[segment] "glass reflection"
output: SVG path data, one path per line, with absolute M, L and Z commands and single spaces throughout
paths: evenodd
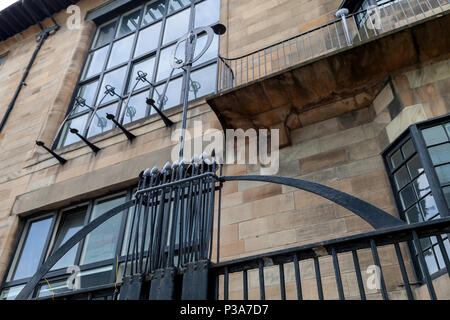
M 202 63 L 216 58 L 217 56 L 219 41 L 219 37 L 215 35 L 211 44 L 207 51 L 204 54 L 201 58 L 194 63 L 193 62 L 193 66 L 199 65 Z M 195 50 L 194 57 L 198 55 L 205 46 L 207 41 L 207 37 L 206 34 L 205 34 L 198 37 Z
M 130 58 L 130 55 L 134 37 L 134 34 L 129 36 L 114 43 L 112 49 L 109 60 L 108 64 L 108 68 L 110 68 L 118 65 L 126 61 Z
M 77 209 L 64 212 L 60 223 L 58 228 L 58 232 L 56 238 L 53 248 L 49 256 L 54 253 L 57 249 L 83 227 L 86 212 L 86 208 L 77 208 Z M 61 269 L 74 264 L 77 250 L 79 244 L 77 244 L 64 255 L 51 269 L 54 270 Z
M 86 104 L 91 107 L 93 107 L 94 103 L 95 95 L 97 91 L 98 81 L 94 81 L 81 86 L 78 92 L 77 98 L 78 97 L 80 97 L 84 99 Z M 72 114 L 73 114 L 77 113 L 81 111 L 86 111 L 86 108 L 80 105 L 76 104 L 74 104 L 74 109 L 73 107 Z
M 94 43 L 94 47 L 98 47 L 103 45 L 111 41 L 113 37 L 116 23 L 116 21 L 114 21 L 100 28 L 98 32 L 96 40 Z
M 158 44 L 161 26 L 161 21 L 144 29 L 139 32 L 138 38 L 134 55 L 134 57 L 142 56 L 141 55 L 154 50 L 157 48 Z
M 181 96 L 182 81 L 182 77 L 177 78 L 177 79 L 170 81 L 167 90 L 163 103 L 161 110 L 164 110 L 180 104 Z M 157 108 L 161 106 L 162 95 L 164 88 L 164 84 L 156 87 L 152 98 L 156 101 Z M 152 113 L 156 112 L 152 108 Z
M 121 20 L 119 25 L 117 37 L 120 37 L 126 34 L 136 30 L 139 27 L 140 9 L 134 11 L 123 16 Z
M 106 114 L 108 113 L 112 114 L 116 116 L 117 108 L 117 103 L 102 108 L 97 110 L 91 123 L 88 133 L 88 137 L 91 137 L 102 133 L 110 130 L 114 127 L 114 123 L 106 118 Z
M 125 110 L 121 111 L 124 112 L 123 124 L 127 124 L 142 118 L 146 117 L 147 113 L 147 108 L 146 99 L 148 95 L 148 90 L 145 90 L 144 92 L 134 95 L 129 100 L 128 106 Z
M 169 5 L 168 14 L 170 14 L 178 10 L 186 7 L 190 5 L 191 4 L 191 0 L 170 0 Z
M 450 162 L 450 143 L 445 143 L 447 144 L 444 144 L 433 147 L 428 148 L 429 153 L 431 158 L 434 165 L 437 165 L 445 163 Z
M 169 47 L 162 50 L 161 50 L 159 63 L 158 68 L 157 78 L 156 81 L 158 82 L 167 78 L 168 78 L 172 70 L 172 68 L 170 64 L 171 56 L 174 50 L 175 46 L 176 45 L 173 45 Z M 180 45 L 177 50 L 177 52 L 175 56 L 180 59 L 184 59 L 184 46 Z M 174 76 L 181 73 L 181 69 L 175 69 L 173 73 L 173 77 Z
M 147 5 L 144 12 L 143 23 L 145 25 L 149 24 L 162 18 L 164 14 L 165 8 L 165 0 L 158 0 Z
M 403 208 L 404 209 L 406 209 L 412 205 L 417 199 L 414 191 L 412 185 L 409 185 L 406 187 L 399 193 Z
M 79 137 L 76 135 L 69 132 L 70 128 L 73 128 L 79 130 L 80 134 L 83 134 L 83 131 L 89 114 L 83 114 L 85 115 L 70 120 L 66 122 L 62 131 L 61 138 L 58 147 L 61 147 L 69 145 L 77 142 L 80 141 Z
M 403 188 L 410 180 L 408 173 L 406 169 L 406 166 L 404 166 L 398 170 L 394 175 L 394 179 L 396 183 L 397 187 L 397 190 L 399 190 Z
M 139 90 L 139 89 L 150 85 L 147 82 L 143 81 L 138 81 L 140 82 L 136 85 L 137 81 L 136 79 L 138 75 L 138 71 L 141 71 L 147 74 L 146 78 L 150 83 L 152 80 L 155 61 L 155 57 L 153 55 L 152 57 L 143 61 L 137 63 L 133 66 L 132 71 L 130 75 L 129 83 L 127 87 L 127 93 L 128 93 L 134 88 L 135 84 L 136 86 L 135 90 Z
M 423 129 L 422 132 L 426 145 L 428 146 L 436 144 L 443 142 L 448 141 L 447 136 L 445 132 L 443 127 L 440 125 L 439 126 L 431 127 L 432 128 Z
M 29 227 L 19 258 L 18 258 L 14 274 L 13 280 L 27 278 L 33 276 L 37 269 L 42 255 L 46 240 L 50 230 L 52 218 L 48 218 L 32 222 Z
M 187 9 L 174 15 L 168 18 L 166 22 L 164 33 L 163 43 L 166 44 L 173 41 L 178 40 L 182 36 L 187 33 L 189 25 L 190 13 L 190 9 Z
M 1 293 L 0 298 L 0 300 L 14 300 L 16 297 L 25 286 L 26 285 L 21 285 L 17 286 L 4 289 Z
M 415 152 L 415 149 L 411 140 L 409 140 L 401 147 L 402 151 L 405 158 L 407 158 Z
M 408 210 L 405 214 L 407 221 L 409 224 L 414 223 L 423 222 L 423 218 L 422 216 L 418 205 L 414 205 L 411 209 Z
M 419 204 L 421 208 L 425 218 L 425 222 L 431 219 L 438 214 L 438 210 L 434 199 L 432 195 L 429 195 L 420 201 Z
M 86 64 L 85 70 L 84 70 L 82 78 L 85 79 L 97 74 L 101 72 L 104 66 L 104 64 L 108 50 L 108 46 L 106 46 L 93 52 L 89 54 Z
M 219 0 L 208 0 L 196 5 L 195 20 L 195 27 L 210 25 L 219 21 L 220 5 Z
M 430 192 L 430 189 L 429 184 L 427 178 L 425 174 L 423 174 L 417 178 L 413 183 L 414 188 L 419 199 L 420 198 L 424 196 Z
M 113 71 L 106 74 L 103 79 L 99 94 L 97 100 L 97 105 L 105 95 L 105 85 L 109 85 L 115 88 L 115 93 L 119 95 L 122 93 L 126 70 L 126 66 Z M 102 104 L 112 101 L 118 98 L 116 95 L 112 96 L 108 94 L 103 100 Z
M 189 84 L 189 99 L 195 99 L 202 96 L 206 95 L 215 91 L 216 85 L 215 80 L 211 79 L 211 74 L 216 74 L 216 64 L 214 64 L 191 73 Z
M 441 185 L 445 185 L 450 184 L 450 164 L 449 164 L 437 167 L 436 168 L 436 172 L 440 181 Z
M 413 179 L 423 172 L 424 170 L 420 160 L 419 156 L 416 154 L 412 159 L 407 162 L 407 165 L 410 175 Z
M 393 169 L 394 169 L 400 165 L 403 159 L 403 157 L 401 151 L 402 150 L 397 150 L 391 157 L 391 164 Z
M 81 264 L 83 265 L 100 261 L 114 258 L 119 235 L 122 216 L 122 214 L 118 214 L 105 222 L 89 234 L 86 238 L 81 260 Z M 92 221 L 108 211 L 109 210 L 125 202 L 125 197 L 118 198 L 97 203 L 94 207 L 90 220 Z

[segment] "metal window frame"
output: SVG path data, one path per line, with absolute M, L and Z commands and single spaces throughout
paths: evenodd
M 398 192 L 394 179 L 394 173 L 417 154 L 419 157 L 430 186 L 430 192 L 426 195 L 420 198 L 417 202 L 431 194 L 433 197 L 438 210 L 438 214 L 442 217 L 446 217 L 450 216 L 450 210 L 446 202 L 442 187 L 440 183 L 423 137 L 420 130 L 439 125 L 444 123 L 450 121 L 450 114 L 415 123 L 411 125 L 405 130 L 381 153 L 385 170 L 391 189 L 391 194 L 394 200 L 396 206 L 397 212 L 402 220 L 406 221 L 405 213 L 409 208 L 404 210 L 399 197 L 400 189 Z M 410 138 L 416 151 L 414 154 L 405 159 L 394 170 L 389 160 L 392 155 L 399 150 Z M 420 282 L 424 281 L 421 275 L 421 270 L 416 255 L 413 243 L 409 240 L 408 245 L 408 253 L 415 275 L 416 280 Z M 444 268 L 440 269 L 435 273 L 430 276 L 435 278 L 446 272 L 445 265 Z M 432 244 L 430 248 L 426 248 L 421 251 L 425 251 L 431 248 L 435 257 L 437 266 L 439 266 L 434 248 L 436 245 Z M 447 234 L 448 239 L 450 239 L 450 235 Z
M 119 118 L 124 111 L 122 110 L 124 101 L 126 101 L 128 94 L 128 85 L 132 75 L 130 74 L 134 65 L 154 56 L 155 58 L 151 82 L 154 84 L 154 88 L 147 84 L 141 88 L 134 91 L 132 96 L 148 91 L 148 98 L 153 98 L 155 87 L 165 83 L 168 79 L 167 77 L 156 82 L 160 58 L 161 51 L 177 43 L 177 39 L 164 44 L 163 42 L 167 19 L 185 10 L 190 10 L 189 27 L 194 25 L 194 11 L 197 5 L 209 0 L 192 0 L 189 6 L 179 8 L 168 14 L 170 0 L 165 0 L 165 7 L 163 17 L 144 25 L 143 20 L 145 9 L 152 1 L 143 2 L 139 0 L 134 8 L 127 7 L 118 12 L 116 16 L 98 25 L 96 32 L 90 43 L 89 49 L 84 59 L 83 66 L 78 78 L 66 115 L 66 118 L 52 144 L 51 150 L 67 147 L 61 144 L 63 129 L 66 123 L 74 119 L 88 114 L 88 118 L 80 132 L 83 136 L 87 137 L 95 112 L 100 109 L 117 103 L 115 115 L 119 122 L 123 124 L 123 119 Z M 108 102 L 104 102 L 100 105 L 96 105 L 99 97 L 104 91 L 101 87 L 105 74 L 112 72 L 124 67 L 126 67 L 125 75 L 121 92 L 117 92 L 120 98 L 116 97 Z M 139 56 L 133 57 L 140 31 L 159 23 L 162 23 L 156 48 Z M 98 81 L 95 95 L 93 100 L 95 105 L 91 106 L 94 110 L 84 110 L 71 114 L 75 104 L 75 100 L 81 87 L 94 81 Z M 113 46 L 115 43 L 127 37 L 134 35 L 133 43 L 129 58 L 125 61 L 108 69 L 107 67 L 111 54 Z M 90 54 L 108 46 L 108 49 L 101 72 L 84 79 L 82 77 L 86 67 Z M 140 7 L 139 27 L 135 30 L 120 36 L 116 37 L 121 20 L 124 16 Z M 93 46 L 99 34 L 100 28 L 113 22 L 115 23 L 113 36 L 109 42 L 93 48 Z M 193 72 L 217 63 L 218 57 L 191 67 Z M 179 103 L 170 108 L 180 105 L 185 88 L 181 88 Z M 147 118 L 151 115 L 151 108 L 147 107 L 146 114 L 143 118 Z M 182 73 L 174 76 L 169 80 L 171 81 L 183 76 Z M 111 14 L 111 11 L 106 11 L 105 15 Z M 220 50 L 220 41 L 218 47 L 218 53 Z M 217 82 L 217 77 L 214 77 L 214 81 Z M 190 72 L 185 76 L 190 77 Z M 220 16 L 219 19 L 213 25 L 219 22 Z M 116 127 L 113 123 L 112 128 Z
M 86 207 L 86 211 L 84 225 L 89 223 L 94 207 L 98 202 L 105 201 L 123 196 L 125 201 L 131 199 L 135 186 L 120 190 L 99 197 L 81 201 L 58 209 L 47 212 L 40 212 L 21 219 L 22 220 L 18 238 L 15 245 L 1 284 L 0 285 L 0 292 L 8 288 L 26 284 L 32 277 L 14 280 L 10 280 L 13 278 L 18 258 L 23 248 L 23 243 L 29 230 L 29 226 L 34 222 L 51 217 L 52 220 L 49 232 L 46 236 L 45 243 L 39 264 L 40 266 L 49 255 L 53 247 L 55 239 L 61 225 L 60 220 L 65 211 L 81 207 Z M 80 265 L 81 257 L 85 244 L 85 238 L 80 242 L 77 251 L 74 264 L 80 267 L 81 272 L 96 269 L 103 267 L 112 266 L 109 282 L 114 284 L 116 275 L 116 257 L 119 256 L 119 264 L 125 261 L 125 255 L 121 257 L 121 248 L 123 244 L 127 220 L 129 212 L 124 212 L 120 223 L 119 235 L 115 250 L 115 258 L 104 260 L 88 264 Z M 46 279 L 50 282 L 66 279 L 69 277 L 64 267 L 47 273 Z M 35 287 L 32 297 L 35 299 L 41 285 Z M 79 290 L 85 290 L 85 288 Z

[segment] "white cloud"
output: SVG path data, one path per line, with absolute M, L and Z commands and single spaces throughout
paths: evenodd
M 16 0 L 0 0 L 0 10 L 2 10 L 7 7 L 16 2 L 18 1 Z

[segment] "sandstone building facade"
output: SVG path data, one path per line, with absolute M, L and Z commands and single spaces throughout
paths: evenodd
M 279 176 L 302 179 L 322 184 L 362 199 L 409 224 L 446 219 L 450 213 L 450 43 L 448 35 L 450 2 L 446 0 L 364 0 L 162 0 L 140 1 L 113 0 L 50 1 L 18 1 L 0 13 L 0 115 L 3 119 L 0 136 L 0 299 L 14 299 L 42 264 L 63 242 L 100 215 L 134 197 L 140 171 L 165 164 L 179 144 L 173 133 L 182 126 L 182 92 L 189 90 L 187 125 L 192 140 L 199 139 L 193 127 L 198 122 L 206 129 L 279 129 Z M 211 262 L 223 262 L 370 232 L 375 229 L 367 221 L 326 198 L 285 185 L 262 182 L 230 181 L 222 185 L 220 223 L 216 211 Z M 81 292 L 88 292 L 120 283 L 122 279 L 131 220 L 127 210 L 105 223 L 66 254 L 34 289 L 33 299 L 78 294 L 67 286 L 68 266 L 80 266 Z M 449 299 L 448 258 L 450 247 L 447 233 L 421 238 L 421 255 L 412 242 L 399 245 L 404 262 L 399 262 L 395 246 L 379 246 L 378 253 L 389 299 L 409 298 L 400 264 L 404 264 L 414 299 L 432 299 L 425 277 L 421 275 L 423 255 L 437 299 Z M 267 264 L 263 272 L 266 299 L 298 299 L 298 276 L 304 299 L 336 299 L 340 297 L 332 255 L 328 254 L 284 264 L 284 291 L 278 266 Z M 186 75 L 181 70 L 171 73 L 169 61 L 178 39 L 191 27 L 212 26 L 220 23 L 226 26 L 226 34 L 214 36 L 210 47 Z M 247 289 L 242 288 L 243 273 L 218 276 L 218 298 L 242 299 L 245 290 L 249 298 L 260 299 L 260 275 L 257 268 L 248 269 Z M 341 291 L 346 299 L 360 299 L 361 291 L 351 250 L 339 255 Z M 383 289 L 370 287 L 368 267 L 375 264 L 370 247 L 357 251 L 366 299 L 383 299 Z M 260 164 L 224 164 L 223 175 L 260 174 Z M 174 124 L 168 128 L 160 116 L 145 101 L 152 97 Z M 135 137 L 132 141 L 105 114 L 110 113 Z M 41 142 L 65 160 L 63 164 L 35 141 Z M 95 153 L 71 128 L 101 150 Z M 21 79 L 35 52 L 37 52 L 24 84 Z M 317 260 L 320 266 L 321 289 L 317 289 Z M 137 80 L 138 71 L 145 71 L 148 82 Z M 196 43 L 201 46 L 208 38 L 201 33 Z M 350 9 L 343 18 L 335 13 L 342 8 Z M 114 87 L 113 95 L 103 93 L 107 85 Z M 54 27 L 56 22 L 60 27 L 44 35 L 42 31 Z M 189 77 L 189 88 L 183 88 L 183 77 Z M 165 100 L 160 97 L 169 78 Z M 216 244 L 220 228 L 219 251 Z

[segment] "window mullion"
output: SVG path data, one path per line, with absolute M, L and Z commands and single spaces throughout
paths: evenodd
M 426 175 L 429 182 L 430 188 L 435 201 L 438 208 L 439 213 L 441 217 L 445 216 L 449 216 L 449 212 L 443 193 L 441 186 L 433 165 L 424 140 L 416 125 L 412 125 L 410 129 L 413 143 L 416 149 L 423 166 Z
M 132 47 L 128 61 L 127 65 L 127 69 L 125 75 L 124 84 L 122 87 L 122 91 L 120 94 L 121 98 L 119 100 L 117 108 L 115 117 L 122 123 L 122 119 L 120 116 L 122 112 L 122 108 L 124 107 L 123 103 L 128 97 L 126 95 L 128 90 L 128 84 L 129 80 L 134 76 L 131 74 L 133 66 L 133 61 L 134 53 L 136 49 L 136 45 L 138 40 L 140 29 L 139 29 L 142 23 L 145 10 L 145 5 L 143 5 L 140 10 L 140 15 L 137 28 L 134 32 L 134 37 Z M 128 95 L 131 97 L 132 92 Z M 124 100 L 123 96 L 126 96 Z M 119 23 L 120 25 L 120 18 Z
M 160 59 L 160 54 L 162 50 L 163 40 L 166 23 L 167 19 L 170 1 L 171 0 L 166 0 L 165 5 L 164 13 L 163 17 L 161 21 L 161 29 L 158 41 L 158 44 L 157 49 L 155 55 L 155 63 L 153 71 L 151 83 L 155 85 L 156 87 L 156 82 L 158 70 Z M 155 87 L 151 86 L 149 94 L 149 98 L 152 98 L 154 93 Z M 149 116 L 151 112 L 151 107 L 148 107 L 146 111 L 146 116 Z

